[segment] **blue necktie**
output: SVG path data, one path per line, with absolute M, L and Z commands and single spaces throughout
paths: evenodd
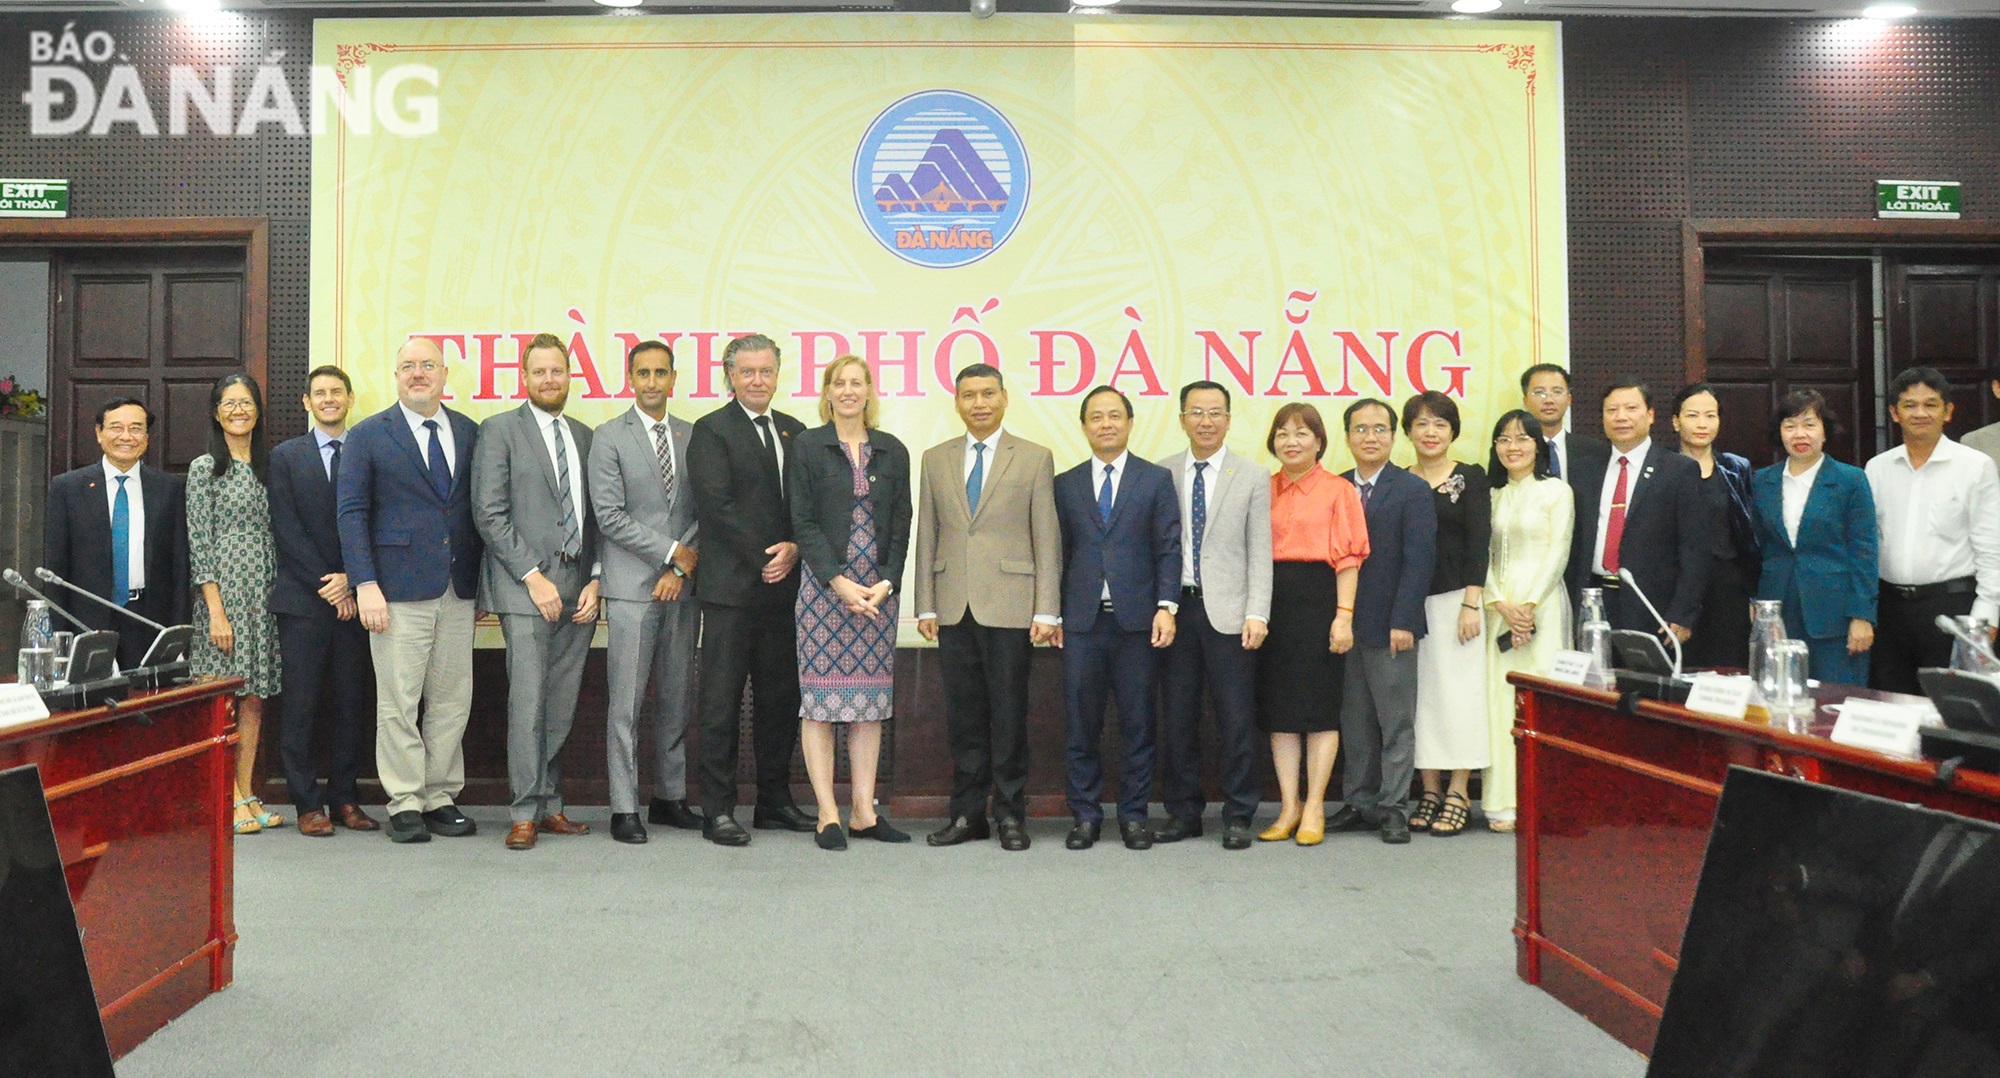
M 337 487 L 342 443 L 340 439 L 331 439 L 328 443 L 331 453 L 328 468 L 328 477 L 330 485 Z
M 112 558 L 112 598 L 119 606 L 125 606 L 129 601 L 130 514 L 126 483 L 129 477 L 122 475 L 116 477 L 118 488 L 114 499 L 111 524 Z
M 1114 471 L 1114 466 L 1107 463 L 1104 467 L 1104 479 L 1098 494 L 1098 506 L 1102 523 L 1108 524 L 1112 513 L 1113 503 L 1113 490 L 1112 479 Z
M 984 471 L 983 456 L 986 446 L 984 442 L 975 442 L 973 447 L 975 452 L 975 461 L 966 482 L 966 491 L 970 515 L 976 515 L 983 486 Z
M 1562 478 L 1561 460 L 1554 440 L 1547 441 L 1550 451 L 1549 457 L 1550 465 L 1550 477 L 1558 479 Z
M 1192 508 L 1191 512 L 1192 522 L 1191 542 L 1193 561 L 1193 579 L 1196 587 L 1201 587 L 1201 558 L 1203 539 L 1206 523 L 1206 511 L 1205 470 L 1209 462 L 1196 461 L 1191 496 Z
M 428 471 L 433 486 L 440 498 L 449 500 L 452 483 L 452 478 L 439 433 L 439 424 L 435 419 L 424 421 L 423 426 L 429 431 L 428 450 Z

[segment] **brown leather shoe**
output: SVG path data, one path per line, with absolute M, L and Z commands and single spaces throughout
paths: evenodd
M 305 813 L 299 817 L 297 823 L 299 834 L 314 837 L 331 837 L 334 833 L 334 824 L 325 810 L 314 810 Z
M 565 835 L 578 835 L 587 834 L 590 829 L 587 824 L 571 821 L 562 814 L 558 813 L 544 817 L 537 827 L 542 832 Z
M 357 804 L 350 803 L 333 807 L 333 816 L 339 825 L 355 831 L 370 832 L 379 830 L 381 825 L 362 810 Z
M 506 848 L 512 850 L 527 850 L 535 847 L 537 840 L 536 825 L 528 820 L 513 823 L 505 839 Z

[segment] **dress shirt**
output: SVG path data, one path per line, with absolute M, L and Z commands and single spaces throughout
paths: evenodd
M 1796 548 L 1800 523 L 1813 486 L 1826 458 L 1822 453 L 1804 472 L 1795 475 L 1790 471 L 1789 460 L 1781 474 L 1781 492 L 1783 521 L 1788 540 Z
M 1943 437 L 1921 468 L 1911 468 L 1906 445 L 1897 447 L 1870 460 L 1865 470 L 1876 504 L 1880 534 L 1880 578 L 1892 584 L 1923 585 L 1971 576 L 1978 579 L 1972 615 L 1991 624 L 2000 619 L 2000 475 L 1990 458 Z
M 1204 510 L 1208 501 L 1212 497 L 1222 452 L 1220 447 L 1204 460 L 1196 458 L 1192 450 L 1187 451 L 1183 464 L 1180 497 L 1180 508 L 1183 525 L 1182 540 L 1183 587 L 1194 587 L 1196 566 L 1193 544 L 1193 530 L 1195 518 L 1193 495 L 1197 463 L 1204 463 L 1208 466 L 1203 470 Z
M 333 440 L 341 440 L 344 450 L 346 434 L 345 430 L 332 435 L 326 434 L 324 430 L 315 425 L 312 432 L 323 468 L 330 482 L 334 479 L 332 468 L 334 450 L 330 447 Z M 427 431 L 426 431 L 422 440 L 427 442 Z
M 1382 465 L 1378 465 L 1372 473 L 1363 476 L 1360 467 L 1356 466 L 1354 483 L 1359 496 L 1364 492 L 1372 498 L 1372 487 L 1379 478 L 1386 466 L 1386 462 Z M 1364 507 L 1367 502 L 1367 497 L 1363 497 Z
M 776 446 L 776 455 L 780 479 L 780 492 L 783 492 L 783 476 L 786 456 L 785 448 L 774 419 L 769 419 L 768 425 L 758 425 L 756 420 L 772 416 L 769 409 L 762 413 L 754 412 L 741 402 L 740 398 L 735 402 L 751 420 L 761 441 L 767 435 Z
M 127 496 L 128 526 L 128 589 L 138 591 L 145 587 L 146 552 L 145 547 L 146 532 L 143 487 L 141 479 L 142 463 L 135 463 L 129 472 L 121 472 L 105 457 L 102 462 L 106 478 L 107 522 L 112 520 L 119 486 L 116 478 L 122 475 L 129 477 L 125 485 Z
M 1593 550 L 1592 571 L 1602 575 L 1613 575 L 1605 568 L 1605 552 L 1606 536 L 1621 459 L 1627 461 L 1627 514 L 1629 519 L 1629 503 L 1643 473 L 1645 461 L 1650 450 L 1651 442 L 1649 437 L 1627 452 L 1621 454 L 1613 446 L 1601 491 Z
M 1568 431 L 1566 427 L 1552 438 L 1548 439 L 1551 449 L 1551 454 L 1556 464 L 1558 475 L 1566 482 L 1570 476 L 1569 459 L 1567 451 L 1567 437 Z
M 965 440 L 962 474 L 961 478 L 962 484 L 969 480 L 978 456 L 974 448 L 977 444 L 983 444 L 987 447 L 983 453 L 986 471 L 983 478 L 990 479 L 993 473 L 997 451 L 999 447 L 1002 431 L 997 427 L 993 433 L 983 440 L 974 438 L 968 431 Z
M 429 467 L 429 442 L 430 432 L 423 424 L 428 420 L 435 420 L 437 424 L 437 433 L 446 458 L 447 471 L 456 479 L 456 463 L 455 438 L 449 418 L 441 404 L 433 416 L 425 417 L 400 402 L 398 406 L 410 428 L 425 466 Z
M 635 404 L 633 410 L 644 427 L 649 448 L 654 448 L 657 462 L 657 447 L 660 443 L 661 432 L 665 431 L 665 442 L 672 465 L 676 492 L 683 490 L 687 481 L 684 469 L 684 462 L 679 456 L 667 414 L 663 411 L 662 417 L 656 421 Z M 671 539 L 666 560 L 663 564 L 663 568 L 671 566 L 681 543 Z
M 581 458 L 576 441 L 559 413 L 551 414 L 531 404 L 531 411 L 539 428 L 544 446 L 552 465 L 556 459 L 556 439 L 560 438 L 568 465 L 572 512 L 576 515 L 580 534 L 583 526 L 585 510 L 584 462 Z M 591 576 L 594 580 L 601 576 L 601 562 L 593 565 Z M 529 571 L 530 576 L 539 571 L 538 567 Z
M 1316 464 L 1304 477 L 1294 482 L 1281 471 L 1272 476 L 1272 523 L 1274 561 L 1325 562 L 1338 571 L 1359 567 L 1370 551 L 1366 522 L 1355 485 Z

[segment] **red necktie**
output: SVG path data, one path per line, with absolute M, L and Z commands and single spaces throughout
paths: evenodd
M 1612 497 L 1611 507 L 1606 528 L 1604 550 L 1604 565 L 1609 572 L 1615 574 L 1619 568 L 1619 553 L 1626 516 L 1626 505 L 1628 494 L 1628 458 L 1621 456 L 1619 460 L 1619 470 Z

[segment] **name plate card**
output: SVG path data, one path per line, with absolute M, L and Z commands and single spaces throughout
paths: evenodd
M 1694 675 L 1690 691 L 1684 705 L 1689 710 L 1731 719 L 1741 719 L 1745 717 L 1755 686 L 1754 680 L 1746 676 L 1731 676 L 1705 672 Z
M 1581 687 L 1586 686 L 1593 666 L 1593 658 L 1590 653 L 1573 650 L 1563 650 L 1555 655 L 1547 674 L 1549 680 Z
M 1926 715 L 1920 708 L 1850 697 L 1844 704 L 1830 736 L 1833 742 L 1915 759 L 1920 756 L 1919 730 L 1926 722 Z
M 41 720 L 49 717 L 50 713 L 37 690 L 31 685 L 16 683 L 0 685 L 0 728 Z

